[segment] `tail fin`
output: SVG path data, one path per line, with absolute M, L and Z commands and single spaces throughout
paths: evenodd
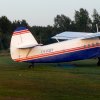
M 24 27 L 20 27 L 18 28 L 14 31 L 11 39 L 10 50 L 12 59 L 17 58 L 18 58 L 18 54 L 19 56 L 18 52 L 18 48 L 25 48 L 32 47 L 39 44 L 37 42 L 29 30 Z
M 22 46 L 27 45 L 25 46 L 32 45 L 37 45 L 38 43 L 37 42 L 29 30 L 24 27 L 20 27 L 16 29 L 13 33 L 12 40 L 10 41 L 14 43 L 11 43 L 15 45 L 13 46 L 20 47 L 22 44 Z

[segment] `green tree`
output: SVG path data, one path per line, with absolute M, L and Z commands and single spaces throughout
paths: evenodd
M 93 31 L 96 32 L 97 31 L 96 27 L 96 23 L 98 26 L 100 31 L 100 16 L 95 8 L 93 11 L 93 16 L 92 14 L 93 19 L 92 26 Z
M 1 39 L 0 41 L 2 46 L 3 46 L 3 49 L 8 49 L 10 44 L 10 36 L 12 29 L 12 24 L 10 20 L 5 16 L 1 16 L 3 17 L 0 17 L 0 32 L 3 34 L 0 35 Z
M 28 23 L 27 24 L 26 20 L 23 19 L 22 21 L 19 20 L 15 21 L 17 20 L 13 21 L 12 26 L 12 30 L 13 32 L 16 28 L 21 26 L 29 28 L 30 27 Z
M 71 21 L 70 27 L 70 31 L 77 31 L 77 27 L 75 21 Z
M 51 26 L 44 27 L 40 26 L 34 26 L 30 28 L 30 32 L 31 31 L 38 42 L 39 43 L 46 44 L 51 43 L 50 37 L 54 36 L 53 35 L 52 32 L 53 34 L 53 29 L 55 29 Z
M 12 28 L 12 24 L 10 20 L 5 16 L 1 16 L 3 17 L 0 17 L 0 25 L 1 31 L 5 34 L 7 34 L 11 32 Z
M 26 20 L 23 19 L 20 24 L 22 25 L 20 26 L 29 27 L 28 22 L 27 24 Z
M 68 17 L 64 15 L 57 15 L 54 19 L 54 27 L 58 29 L 60 31 L 69 31 L 70 29 L 71 19 Z
M 75 11 L 75 21 L 77 29 L 77 31 L 80 31 L 87 32 L 91 30 L 91 19 L 89 18 L 89 14 L 87 10 L 82 8 L 78 11 Z

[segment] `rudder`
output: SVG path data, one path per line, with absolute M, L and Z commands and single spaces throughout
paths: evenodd
M 22 48 L 26 48 L 31 47 L 39 44 L 37 42 L 36 40 L 29 30 L 27 28 L 23 27 L 20 27 L 18 28 L 14 31 L 11 39 L 10 50 L 11 55 L 12 59 L 15 59 L 19 57 L 18 49 L 22 47 Z

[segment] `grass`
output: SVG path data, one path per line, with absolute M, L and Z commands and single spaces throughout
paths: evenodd
M 0 100 L 75 100 L 99 100 L 100 98 L 100 67 L 97 67 L 96 65 L 97 61 L 96 59 L 80 61 L 68 63 L 73 65 L 76 67 L 60 67 L 56 64 L 35 64 L 35 68 L 29 69 L 28 70 L 28 65 L 30 64 L 24 63 L 19 63 L 13 62 L 9 56 L 9 55 L 5 56 L 1 56 L 0 59 Z M 65 62 L 64 65 L 66 64 Z

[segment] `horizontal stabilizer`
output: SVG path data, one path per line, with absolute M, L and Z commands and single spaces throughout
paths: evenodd
M 18 49 L 22 49 L 31 48 L 38 46 L 42 46 L 42 44 L 35 44 L 31 43 L 33 44 L 22 44 L 17 46 Z

